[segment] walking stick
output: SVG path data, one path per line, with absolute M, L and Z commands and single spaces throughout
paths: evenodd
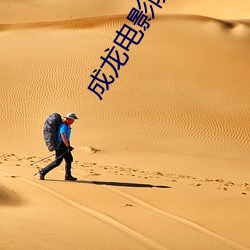
M 43 158 L 40 160 L 31 164 L 31 166 L 36 164 L 37 163 L 38 163 L 53 156 L 55 155 L 55 153 L 47 157 Z
M 53 155 L 46 157 L 36 162 L 31 164 L 32 165 L 33 165 L 46 159 L 55 155 L 55 152 Z M 65 155 L 65 154 L 69 152 L 67 151 L 65 152 L 54 160 L 55 161 L 59 159 Z M 40 174 L 40 170 L 33 175 L 36 176 L 39 172 Z

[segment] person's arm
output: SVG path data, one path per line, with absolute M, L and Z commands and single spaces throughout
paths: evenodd
M 63 132 L 61 135 L 62 140 L 67 147 L 69 146 L 69 142 L 66 137 L 66 132 Z

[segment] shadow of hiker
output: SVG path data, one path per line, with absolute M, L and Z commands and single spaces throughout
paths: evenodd
M 117 186 L 129 187 L 144 188 L 171 188 L 170 186 L 156 185 L 157 186 L 150 184 L 132 183 L 122 182 L 118 182 L 100 181 L 92 181 L 78 180 L 75 182 L 80 183 L 90 184 L 99 185 Z

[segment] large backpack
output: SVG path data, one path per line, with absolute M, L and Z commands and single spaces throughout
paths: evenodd
M 63 122 L 61 115 L 57 113 L 52 113 L 54 114 L 49 115 L 46 120 L 44 124 L 44 129 L 43 131 L 44 135 L 44 139 L 47 147 L 49 151 L 54 151 L 57 145 L 57 139 L 58 131 L 59 127 Z

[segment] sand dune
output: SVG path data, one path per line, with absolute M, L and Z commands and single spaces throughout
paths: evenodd
M 120 163 L 119 156 L 124 163 L 123 154 L 127 155 L 128 164 L 156 165 L 161 168 L 180 165 L 178 169 L 189 168 L 198 160 L 206 174 L 210 174 L 211 164 L 216 168 L 224 165 L 223 176 L 229 167 L 235 168 L 234 161 L 222 161 L 230 154 L 230 159 L 239 160 L 243 171 L 238 173 L 244 178 L 249 158 L 249 100 L 248 96 L 249 90 L 247 70 L 248 65 L 249 24 L 245 22 L 231 22 L 197 16 L 160 16 L 152 24 L 152 28 L 145 32 L 145 37 L 141 44 L 133 47 L 129 53 L 129 62 L 119 71 L 119 77 L 103 95 L 103 101 L 87 89 L 93 71 L 101 66 L 101 56 L 105 55 L 104 49 L 112 46 L 117 31 L 123 24 L 125 16 L 83 19 L 34 25 L 11 25 L 3 34 L 2 40 L 6 52 L 12 49 L 16 53 L 5 53 L 2 62 L 4 69 L 3 75 L 1 105 L 6 115 L 6 123 L 12 130 L 13 139 L 19 137 L 26 143 L 16 145 L 2 129 L 1 136 L 5 142 L 5 148 L 14 152 L 36 154 L 39 147 L 41 154 L 46 154 L 41 131 L 44 120 L 48 114 L 56 111 L 64 113 L 74 109 L 84 121 L 75 125 L 76 136 L 73 142 L 76 147 L 93 146 L 104 151 L 112 152 L 115 158 L 109 156 L 108 163 Z M 97 159 L 103 161 L 106 155 L 100 153 Z M 133 72 L 136 67 L 142 68 L 139 72 Z M 79 154 L 80 159 L 86 159 L 85 155 Z M 156 153 L 159 157 L 147 157 Z M 146 158 L 141 156 L 146 152 Z M 112 136 L 106 141 L 108 135 Z M 43 51 L 47 51 L 45 57 Z
M 56 248 L 67 249 L 240 249 L 250 249 L 249 195 L 250 105 L 249 97 L 250 89 L 248 73 L 249 63 L 250 22 L 247 18 L 248 2 L 236 6 L 235 1 L 215 3 L 211 1 L 198 2 L 194 0 L 190 4 L 183 1 L 166 2 L 163 9 L 151 23 L 139 45 L 131 44 L 129 52 L 117 47 L 121 61 L 125 60 L 124 51 L 129 57 L 128 63 L 118 70 L 118 76 L 104 93 L 101 100 L 87 88 L 92 79 L 90 75 L 103 63 L 101 57 L 107 55 L 106 49 L 115 45 L 113 41 L 123 24 L 132 25 L 125 17 L 136 1 L 95 1 L 91 3 L 75 1 L 69 5 L 68 1 L 61 1 L 59 12 L 56 1 L 31 2 L 27 11 L 27 1 L 1 1 L 0 8 L 6 10 L 0 18 L 0 87 L 0 100 L 2 123 L 0 133 L 1 140 L 0 153 L 0 219 L 3 226 L 0 230 L 0 249 L 52 249 Z M 58 112 L 64 115 L 73 110 L 80 118 L 72 127 L 72 144 L 75 148 L 73 173 L 79 178 L 77 183 L 63 182 L 64 170 L 63 165 L 49 174 L 46 181 L 41 181 L 33 174 L 50 162 L 52 158 L 36 164 L 39 159 L 50 154 L 44 144 L 42 132 L 44 119 L 52 112 Z M 106 75 L 116 76 L 114 70 L 106 64 L 103 69 Z
M 132 7 L 139 8 L 138 2 L 135 0 L 128 0 L 124 1 L 120 0 L 112 1 L 113 0 L 102 1 L 98 0 L 86 1 L 71 0 L 73 1 L 61 0 L 59 5 L 57 0 L 55 0 L 20 1 L 13 0 L 9 1 L 1 0 L 0 5 L 1 13 L 0 22 L 5 24 L 16 23 L 50 21 L 67 20 L 88 17 L 113 15 L 122 14 L 128 14 Z M 249 1 L 243 0 L 240 3 L 235 0 L 223 0 L 219 1 L 211 0 L 206 0 L 202 1 L 194 0 L 188 2 L 184 0 L 177 0 L 175 1 L 166 0 L 158 2 L 162 7 L 161 9 L 156 7 L 153 10 L 158 14 L 194 14 L 218 18 L 235 19 L 249 19 Z M 146 1 L 139 1 L 142 7 L 144 2 L 149 6 L 150 2 Z

